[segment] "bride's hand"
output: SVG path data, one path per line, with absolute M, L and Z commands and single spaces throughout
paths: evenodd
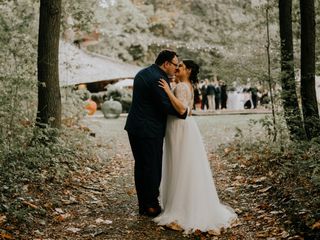
M 170 88 L 170 87 L 167 82 L 163 79 L 160 79 L 159 83 L 160 85 L 159 86 L 164 89 L 165 92 L 167 93 L 171 91 Z

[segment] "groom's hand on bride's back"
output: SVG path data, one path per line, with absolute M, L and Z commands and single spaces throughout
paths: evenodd
M 186 111 L 182 114 L 178 114 L 177 117 L 181 119 L 186 119 L 186 118 L 189 114 L 189 107 L 187 107 Z

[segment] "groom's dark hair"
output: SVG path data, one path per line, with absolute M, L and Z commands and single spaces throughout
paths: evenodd
M 163 50 L 158 54 L 158 55 L 155 61 L 155 63 L 156 65 L 161 66 L 164 62 L 169 61 L 170 61 L 176 56 L 178 57 L 177 53 L 171 50 L 167 49 Z

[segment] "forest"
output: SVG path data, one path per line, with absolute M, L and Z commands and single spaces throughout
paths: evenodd
M 320 3 L 313 0 L 223 0 L 179 0 L 175 1 L 139 0 L 92 0 L 88 1 L 38 0 L 0 0 L 0 191 L 0 239 L 7 239 L 79 239 L 75 227 L 68 232 L 72 235 L 59 235 L 55 238 L 54 232 L 67 228 L 67 224 L 77 218 L 77 214 L 61 211 L 63 207 L 84 202 L 85 194 L 73 199 L 71 191 L 78 189 L 103 193 L 101 189 L 82 184 L 81 175 L 87 181 L 105 174 L 115 171 L 115 175 L 121 174 L 122 160 L 128 158 L 127 154 L 121 155 L 121 150 L 111 159 L 117 163 L 111 166 L 99 154 L 104 151 L 111 156 L 115 148 L 112 144 L 121 146 L 125 143 L 113 140 L 105 144 L 99 143 L 92 129 L 81 122 L 87 118 L 82 97 L 77 91 L 59 87 L 59 41 L 67 39 L 73 44 L 80 44 L 86 35 L 98 41 L 87 47 L 87 51 L 141 67 L 152 64 L 158 52 L 165 48 L 174 49 L 182 59 L 193 59 L 201 66 L 200 79 L 222 79 L 230 86 L 256 85 L 269 91 L 271 102 L 268 108 L 271 113 L 260 119 L 250 121 L 250 127 L 259 126 L 262 130 L 253 137 L 237 126 L 231 142 L 219 144 L 210 160 L 221 159 L 234 167 L 231 174 L 237 183 L 247 185 L 240 194 L 262 194 L 256 198 L 262 201 L 257 211 L 267 212 L 277 219 L 278 230 L 258 229 L 246 223 L 258 222 L 262 226 L 270 220 L 259 213 L 249 214 L 239 210 L 240 222 L 234 234 L 230 229 L 218 236 L 222 239 L 253 239 L 245 235 L 246 230 L 253 232 L 250 237 L 265 239 L 320 239 L 320 132 L 319 101 L 317 97 L 317 79 L 320 75 Z M 162 230 L 142 219 L 142 224 L 126 227 L 140 239 L 146 239 L 142 233 L 151 228 L 151 239 L 155 239 Z M 88 234 L 84 231 L 81 239 L 116 239 L 103 236 L 107 230 Z M 209 233 L 196 233 L 190 236 L 180 236 L 189 239 L 216 239 Z M 120 232 L 119 227 L 114 227 L 115 236 L 130 240 L 129 233 Z M 165 235 L 169 239 L 180 239 L 175 235 Z M 255 189 L 256 185 L 263 186 L 262 192 Z M 111 127 L 109 137 L 114 135 Z M 112 193 L 113 185 L 107 187 Z M 128 196 L 135 195 L 129 190 Z

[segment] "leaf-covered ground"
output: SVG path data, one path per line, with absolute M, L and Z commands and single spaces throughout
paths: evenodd
M 239 116 L 207 116 L 195 117 L 203 135 L 217 188 L 221 201 L 233 207 L 239 215 L 239 221 L 231 229 L 227 229 L 218 236 L 197 232 L 192 235 L 185 235 L 181 232 L 168 229 L 158 226 L 149 218 L 137 215 L 137 204 L 133 179 L 133 159 L 126 133 L 123 129 L 125 118 L 113 119 L 105 119 L 99 115 L 84 119 L 82 124 L 87 127 L 94 133 L 95 149 L 96 157 L 90 162 L 80 159 L 81 163 L 78 168 L 74 169 L 73 174 L 62 183 L 53 182 L 43 186 L 35 186 L 26 185 L 24 191 L 28 193 L 31 197 L 18 200 L 21 205 L 27 209 L 38 212 L 37 217 L 32 225 L 20 224 L 18 229 L 13 223 L 8 222 L 8 216 L 0 213 L 0 239 L 116 239 L 271 239 L 304 239 L 296 234 L 290 234 L 284 227 L 285 213 L 279 209 L 269 196 L 274 190 L 267 176 L 250 172 L 245 157 L 233 158 L 227 158 L 235 150 L 227 147 L 222 151 L 217 151 L 217 145 L 230 142 L 236 132 L 235 127 L 242 129 L 243 133 L 252 138 L 261 132 L 258 126 L 252 126 L 248 123 L 249 118 L 260 119 L 262 115 Z M 45 212 L 41 216 L 41 211 Z

